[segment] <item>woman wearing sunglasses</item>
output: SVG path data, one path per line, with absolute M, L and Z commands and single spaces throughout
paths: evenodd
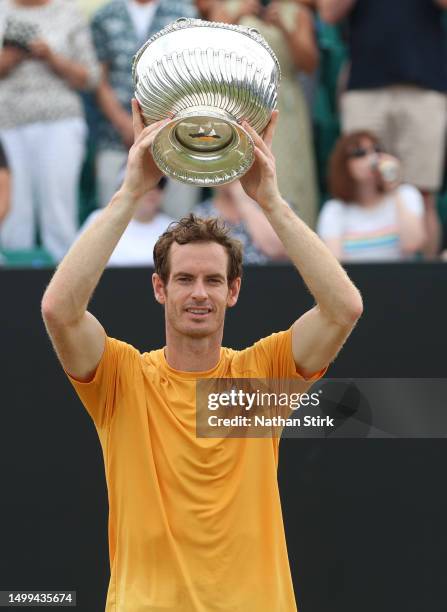
M 413 259 L 421 250 L 425 241 L 425 232 L 423 219 L 424 209 L 422 196 L 416 188 L 407 184 L 399 184 L 399 163 L 397 159 L 383 152 L 378 141 L 374 135 L 366 131 L 360 131 L 342 136 L 336 144 L 329 163 L 329 190 L 334 198 L 324 204 L 319 217 L 317 231 L 321 238 L 338 259 L 348 262 L 355 261 L 392 261 Z

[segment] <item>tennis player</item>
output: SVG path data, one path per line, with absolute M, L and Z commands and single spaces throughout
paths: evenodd
M 262 138 L 246 123 L 255 145 L 255 164 L 241 180 L 244 191 L 260 205 L 315 300 L 315 306 L 292 323 L 289 329 L 274 333 L 242 351 L 221 347 L 226 309 L 236 305 L 241 285 L 242 249 L 216 220 L 186 217 L 163 233 L 155 246 L 153 284 L 155 299 L 165 308 L 166 347 L 143 353 L 125 342 L 109 337 L 99 321 L 86 308 L 109 258 L 130 220 L 142 195 L 156 186 L 161 176 L 150 154 L 150 146 L 163 121 L 144 128 L 138 105 L 133 101 L 135 141 L 130 151 L 124 183 L 97 220 L 76 241 L 56 271 L 41 301 L 44 321 L 59 361 L 96 426 L 104 457 L 109 503 L 109 549 L 111 574 L 105 610 L 109 612 L 292 612 L 297 609 L 292 585 L 277 482 L 278 438 L 196 438 L 196 380 L 203 378 L 294 378 L 303 393 L 321 376 L 342 347 L 362 313 L 362 298 L 341 266 L 313 231 L 295 215 L 279 193 L 271 147 L 277 115 L 275 111 Z M 267 291 L 270 299 L 280 301 L 290 299 L 285 286 Z

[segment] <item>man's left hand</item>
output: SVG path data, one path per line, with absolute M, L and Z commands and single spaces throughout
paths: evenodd
M 280 195 L 277 183 L 276 166 L 275 158 L 271 150 L 272 142 L 276 125 L 278 118 L 278 111 L 274 109 L 271 119 L 264 132 L 262 137 L 244 120 L 241 125 L 251 137 L 254 143 L 254 150 L 255 160 L 249 171 L 245 175 L 241 177 L 240 182 L 246 194 L 254 200 L 264 209 L 268 209 L 271 205 Z

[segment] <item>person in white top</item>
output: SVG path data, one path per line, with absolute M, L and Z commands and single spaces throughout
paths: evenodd
M 163 176 L 157 186 L 141 198 L 134 215 L 112 254 L 107 265 L 111 267 L 130 267 L 153 266 L 153 247 L 160 236 L 174 219 L 160 211 L 167 179 Z M 91 226 L 102 214 L 104 210 L 100 209 L 92 212 L 81 228 L 79 234 L 83 233 L 87 227 Z
M 128 0 L 128 10 L 136 33 L 142 45 L 146 42 L 146 36 L 152 22 L 160 0 Z
M 96 91 L 96 101 L 99 111 L 96 126 L 96 166 L 98 198 L 100 207 L 106 206 L 114 193 L 116 176 L 120 169 L 126 162 L 129 148 L 133 145 L 133 126 L 131 112 L 131 100 L 134 94 L 134 85 L 132 77 L 132 64 L 134 56 L 145 42 L 157 32 L 180 17 L 196 17 L 196 11 L 192 0 L 108 0 L 92 17 L 91 26 L 96 52 L 102 68 L 102 79 Z M 175 184 L 182 186 L 182 195 L 179 199 L 180 203 L 191 198 L 190 193 L 199 191 L 172 181 L 169 185 L 165 198 L 165 208 Z
M 316 231 L 335 256 L 345 262 L 410 260 L 423 250 L 426 239 L 423 200 L 419 191 L 413 186 L 399 183 L 399 163 L 397 159 L 383 152 L 377 139 L 371 132 L 360 131 L 342 136 L 336 144 L 329 163 L 329 188 L 334 198 L 325 203 L 320 213 Z
M 89 27 L 75 2 L 64 0 L 0 0 L 0 85 L 0 134 L 11 172 L 11 209 L 0 230 L 0 240 L 4 249 L 13 251 L 35 249 L 37 231 L 43 247 L 56 262 L 61 260 L 76 236 L 77 229 L 79 179 L 85 154 L 87 130 L 80 92 L 93 91 L 100 80 L 100 66 L 95 55 Z

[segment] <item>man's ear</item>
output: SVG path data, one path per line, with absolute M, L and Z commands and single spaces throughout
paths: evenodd
M 165 287 L 164 283 L 160 277 L 157 273 L 153 273 L 152 277 L 152 281 L 154 293 L 155 298 L 158 303 L 164 305 L 166 300 Z
M 238 299 L 241 286 L 241 279 L 242 278 L 238 277 L 229 285 L 229 291 L 228 295 L 227 304 L 228 307 L 232 307 L 236 304 Z

